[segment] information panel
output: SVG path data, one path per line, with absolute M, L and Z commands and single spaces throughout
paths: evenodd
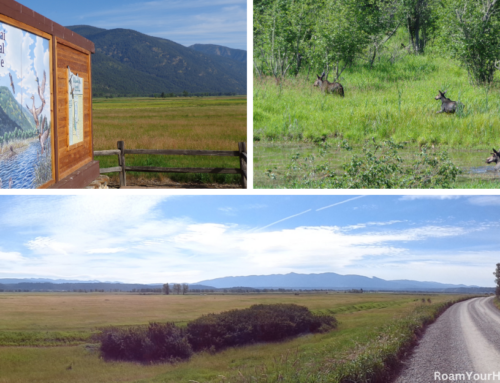
M 68 110 L 69 132 L 69 146 L 83 141 L 83 79 L 72 73 L 68 66 Z

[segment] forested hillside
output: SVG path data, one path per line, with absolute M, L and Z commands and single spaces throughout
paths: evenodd
M 202 53 L 168 40 L 150 36 L 128 29 L 118 29 L 108 30 L 84 25 L 67 27 L 94 42 L 96 51 L 92 58 L 93 95 L 97 96 L 110 95 L 122 95 L 181 94 L 246 94 L 246 63 L 226 57 Z
M 254 41 L 255 71 L 260 74 L 279 76 L 294 75 L 300 72 L 313 70 L 330 72 L 337 79 L 345 69 L 358 63 L 366 63 L 371 67 L 388 47 L 388 43 L 399 30 L 405 30 L 407 40 L 398 47 L 418 56 L 427 53 L 427 47 L 432 44 L 432 54 L 454 58 L 467 69 L 471 82 L 480 84 L 492 82 L 500 59 L 500 2 L 496 0 L 459 0 L 446 2 L 438 0 L 310 0 L 300 1 L 256 0 L 254 4 Z

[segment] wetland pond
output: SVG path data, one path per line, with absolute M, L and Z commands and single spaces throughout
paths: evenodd
M 254 142 L 254 188 L 284 188 L 283 177 L 287 172 L 293 157 L 298 155 L 302 158 L 313 156 L 316 164 L 321 164 L 327 162 L 330 168 L 342 173 L 342 164 L 350 161 L 353 154 L 361 155 L 361 146 L 354 146 L 352 151 L 341 149 L 335 144 L 323 151 L 323 156 L 320 156 L 320 149 L 316 144 L 297 142 L 280 142 L 275 143 L 269 142 Z M 458 177 L 454 188 L 468 188 L 467 184 L 477 181 L 487 181 L 490 188 L 500 188 L 500 172 L 493 172 L 494 165 L 488 165 L 484 162 L 491 154 L 491 145 L 483 149 L 451 148 L 444 148 L 428 149 L 428 154 L 447 152 L 452 162 L 464 172 Z M 410 147 L 399 151 L 401 158 L 411 160 L 419 151 L 419 147 Z M 276 179 L 269 176 L 270 172 L 274 174 Z

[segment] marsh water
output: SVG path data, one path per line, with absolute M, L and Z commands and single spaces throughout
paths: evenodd
M 350 152 L 333 146 L 324 151 L 321 157 L 318 146 L 310 143 L 286 142 L 271 143 L 267 142 L 254 142 L 254 188 L 283 188 L 280 179 L 287 171 L 287 167 L 292 163 L 292 157 L 296 156 L 314 158 L 317 163 L 328 162 L 329 167 L 342 173 L 341 165 L 350 160 L 353 154 L 361 155 L 361 148 L 356 147 Z M 482 149 L 459 149 L 447 148 L 446 150 L 453 163 L 463 171 L 457 181 L 456 187 L 460 189 L 460 185 L 470 181 L 481 180 L 492 181 L 494 186 L 498 181 L 496 188 L 500 187 L 500 172 L 493 172 L 494 165 L 487 165 L 484 160 L 491 155 L 491 147 Z M 412 146 L 399 151 L 401 158 L 411 160 L 419 150 Z M 443 149 L 429 149 L 429 153 L 440 153 Z M 275 175 L 275 179 L 269 176 L 271 173 Z
M 14 149 L 15 154 L 11 155 L 3 155 L 0 159 L 0 178 L 2 183 L 1 188 L 4 189 L 9 189 L 9 181 L 12 177 L 12 188 L 19 189 L 23 188 L 28 189 L 37 187 L 35 180 L 35 166 L 39 160 L 40 152 L 40 144 L 38 140 L 33 140 L 25 146 Z M 50 155 L 49 151 L 46 155 Z

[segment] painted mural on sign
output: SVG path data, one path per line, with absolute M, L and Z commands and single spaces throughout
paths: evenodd
M 51 141 L 52 131 L 50 87 L 51 81 L 49 40 L 10 25 L 0 22 L 0 188 L 38 188 L 53 179 L 53 157 Z

